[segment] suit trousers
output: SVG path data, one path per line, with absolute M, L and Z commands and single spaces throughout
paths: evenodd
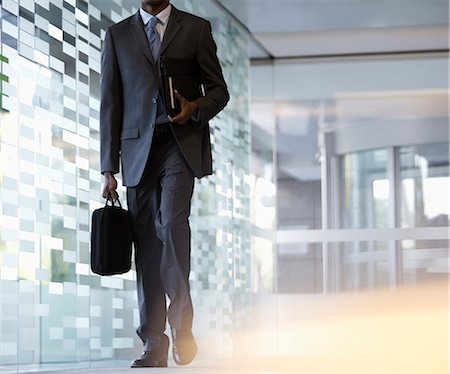
M 189 223 L 190 208 L 194 184 L 194 177 L 181 152 L 173 136 L 172 130 L 153 137 L 150 155 L 142 179 L 136 187 L 127 187 L 128 208 L 133 221 L 137 278 L 137 286 L 140 322 L 137 332 L 144 344 L 144 350 L 150 351 L 160 346 L 165 327 L 167 317 L 172 328 L 178 330 L 188 330 L 192 329 L 193 311 L 189 283 L 191 244 L 191 235 Z M 166 294 L 171 301 L 167 311 Z

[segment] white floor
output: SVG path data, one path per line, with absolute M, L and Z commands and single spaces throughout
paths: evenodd
M 65 369 L 61 370 L 41 371 L 42 369 L 36 368 L 28 370 L 22 368 L 19 373 L 59 374 L 120 374 L 125 373 L 138 374 L 142 373 L 163 374 L 253 374 L 315 374 L 319 373 L 324 374 L 445 374 L 449 372 L 445 371 L 429 371 L 391 370 L 382 367 L 382 364 L 376 368 L 365 368 L 355 364 L 354 360 L 342 358 L 305 357 L 303 358 L 267 358 L 239 359 L 233 360 L 227 359 L 223 359 L 215 361 L 209 360 L 196 360 L 190 365 L 183 367 L 177 367 L 173 362 L 169 362 L 169 368 L 155 368 L 131 369 L 128 362 L 115 362 L 115 367 L 107 367 L 112 364 L 104 363 L 104 367 L 90 368 L 87 367 L 74 370 Z M 100 362 L 95 365 L 101 365 Z
M 233 353 L 245 358 L 229 359 L 213 359 L 214 355 L 208 353 L 206 343 L 198 340 L 201 354 L 190 366 L 178 368 L 172 361 L 169 368 L 155 369 L 131 369 L 129 366 L 134 356 L 125 361 L 97 361 L 78 363 L 75 371 L 73 365 L 40 365 L 0 366 L 0 374 L 34 373 L 59 374 L 107 374 L 131 373 L 240 374 L 326 373 L 335 374 L 441 374 L 449 373 L 449 285 L 432 283 L 419 287 L 393 292 L 389 289 L 357 294 L 307 295 L 277 295 L 276 303 L 264 303 L 256 309 L 252 324 L 233 335 Z M 276 310 L 269 308 L 276 304 Z M 282 357 L 274 357 L 275 353 Z

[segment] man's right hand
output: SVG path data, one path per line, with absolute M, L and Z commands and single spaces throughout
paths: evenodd
M 114 201 L 118 199 L 117 188 L 117 181 L 114 176 L 111 172 L 106 172 L 104 173 L 105 179 L 105 185 L 103 191 L 103 197 L 106 198 L 108 197 L 108 194 L 112 194 L 111 195 Z

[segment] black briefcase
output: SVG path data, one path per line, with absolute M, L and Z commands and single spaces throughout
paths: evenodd
M 111 196 L 109 195 L 103 208 L 96 209 L 92 215 L 91 242 L 91 268 L 94 273 L 101 275 L 110 275 L 126 273 L 130 270 L 131 266 L 132 240 L 132 235 L 131 220 L 128 211 L 122 208 L 119 200 L 117 200 L 119 206 L 116 206 Z

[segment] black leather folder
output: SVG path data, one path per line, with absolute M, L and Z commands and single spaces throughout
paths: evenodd
M 206 94 L 205 89 L 200 80 L 200 74 L 198 65 L 196 59 L 175 58 L 160 56 L 157 66 L 157 75 L 159 83 L 160 92 L 167 114 L 171 116 L 176 116 L 180 111 L 180 106 L 175 94 L 175 90 L 189 101 L 193 101 L 198 98 Z

